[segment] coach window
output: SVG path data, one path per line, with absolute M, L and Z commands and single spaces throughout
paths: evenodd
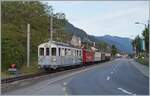
M 65 48 L 65 55 L 67 55 L 67 48 Z
M 65 56 L 65 52 L 63 51 L 65 51 L 63 47 L 61 50 L 63 50 L 61 52 L 61 56 Z
M 60 55 L 61 51 L 61 48 L 59 48 L 59 56 L 62 56 Z
M 71 50 L 69 48 L 68 50 L 68 56 L 72 55 L 71 54 Z
M 44 48 L 40 48 L 40 55 L 43 56 L 44 54 Z
M 77 50 L 75 50 L 75 56 L 77 56 Z
M 49 48 L 46 48 L 46 55 L 49 56 Z
M 55 56 L 56 56 L 56 48 L 51 48 L 51 52 L 52 54 L 50 55 Z
M 81 51 L 79 51 L 79 56 L 81 56 Z
M 77 55 L 77 49 L 76 51 L 76 57 Z
M 76 48 L 75 50 L 75 57 L 76 55 Z
M 73 49 L 71 49 L 71 56 L 73 56 Z
M 76 56 L 76 50 L 74 50 L 74 56 Z

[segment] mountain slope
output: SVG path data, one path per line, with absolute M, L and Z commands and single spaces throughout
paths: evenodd
M 93 42 L 99 43 L 97 42 L 103 42 L 101 41 L 108 43 L 106 44 L 112 45 L 114 44 L 117 48 L 118 49 L 122 52 L 129 53 L 133 53 L 132 46 L 131 44 L 132 40 L 128 38 L 119 37 L 115 36 L 105 35 L 106 36 L 101 36 L 97 37 L 97 36 L 88 35 L 85 31 L 74 26 L 69 22 L 67 22 L 65 27 L 67 32 L 68 32 L 76 36 L 80 37 L 83 42 L 90 42 L 88 43 Z
M 99 40 L 93 36 L 87 34 L 85 31 L 74 26 L 69 22 L 66 22 L 65 26 L 66 24 L 65 29 L 65 31 L 71 33 L 71 34 L 81 38 L 82 41 L 85 42 L 90 42 L 88 43 L 94 42 L 98 42 Z
M 131 45 L 132 40 L 128 38 L 119 37 L 115 36 L 106 35 L 104 36 L 95 37 L 98 39 L 106 42 L 111 45 L 113 45 L 113 44 L 121 51 L 127 53 L 133 53 L 133 49 L 132 51 L 133 47 L 132 49 L 132 43 Z

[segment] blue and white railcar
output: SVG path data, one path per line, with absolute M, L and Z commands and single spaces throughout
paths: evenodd
M 80 48 L 76 48 L 68 44 L 64 43 L 57 42 L 53 41 L 54 42 L 47 42 L 39 45 L 38 48 L 38 64 L 40 68 L 48 69 L 53 68 L 51 69 L 55 69 L 59 67 L 69 66 L 79 64 L 82 62 L 82 49 Z

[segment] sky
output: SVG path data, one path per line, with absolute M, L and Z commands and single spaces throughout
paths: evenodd
M 101 36 L 108 35 L 124 37 L 128 37 L 133 39 L 136 36 L 141 34 L 144 28 L 144 25 L 140 24 L 135 24 L 135 22 L 139 22 L 147 24 L 148 23 L 149 15 L 149 2 L 147 1 L 43 1 L 43 3 L 50 5 L 52 5 L 54 10 L 54 13 L 58 12 L 62 12 L 65 13 L 66 17 L 66 19 L 76 27 L 81 29 L 85 31 L 87 33 L 91 35 L 97 36 Z

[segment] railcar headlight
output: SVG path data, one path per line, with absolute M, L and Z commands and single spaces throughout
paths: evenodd
M 56 62 L 56 58 L 52 58 L 52 62 Z
M 39 64 L 38 68 L 41 69 L 42 68 Z

